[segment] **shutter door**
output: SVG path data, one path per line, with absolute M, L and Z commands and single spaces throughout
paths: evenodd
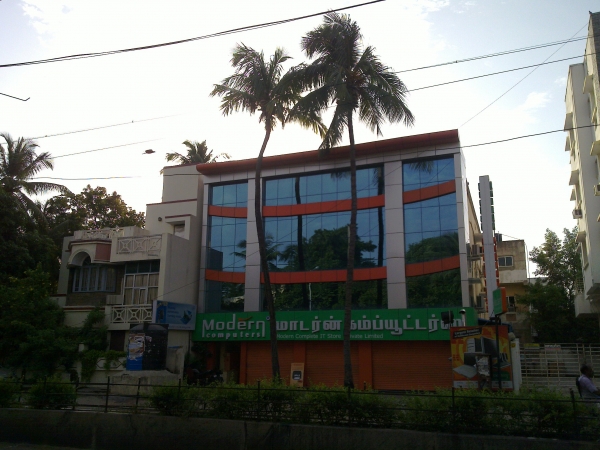
M 324 384 L 328 386 L 343 386 L 344 378 L 343 342 L 339 341 L 318 341 L 316 342 L 306 342 L 306 349 L 305 378 L 309 386 Z M 353 377 L 355 385 L 357 388 L 359 383 L 358 376 L 358 349 L 357 345 L 351 345 L 351 358 L 353 366 Z
M 440 387 L 447 388 L 452 387 L 452 376 L 450 343 L 446 341 L 387 341 L 383 342 L 373 342 L 372 350 L 373 360 L 373 384 L 375 389 L 406 390 L 433 390 Z
M 248 342 L 247 347 L 247 384 L 254 384 L 257 380 L 264 379 L 272 379 L 271 350 L 271 346 L 270 341 L 257 341 L 255 342 Z M 281 376 L 284 381 L 289 382 L 289 378 L 293 354 L 293 342 L 284 342 L 278 341 L 278 352 Z

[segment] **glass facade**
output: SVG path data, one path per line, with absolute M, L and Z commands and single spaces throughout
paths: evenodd
M 264 192 L 264 206 L 275 206 L 321 202 L 340 200 L 346 200 L 351 198 L 350 181 L 350 171 L 336 171 L 310 175 L 301 175 L 276 179 L 266 180 Z M 383 194 L 383 185 L 382 166 L 357 169 L 357 198 L 363 198 Z
M 244 311 L 244 296 L 245 284 L 229 283 L 210 280 L 206 280 L 205 299 L 205 312 L 210 313 L 217 312 Z
M 435 260 L 459 254 L 456 194 L 452 193 L 447 195 L 404 205 L 405 237 L 405 260 L 406 264 Z
M 430 262 L 459 255 L 458 218 L 456 192 L 429 199 L 404 204 L 405 264 L 410 264 Z M 408 308 L 460 306 L 462 302 L 460 268 L 419 276 L 407 277 L 406 281 Z M 403 188 L 404 192 L 435 186 L 455 179 L 453 157 L 404 163 L 403 168 Z
M 345 282 L 336 282 L 332 283 L 314 283 L 292 284 L 273 285 L 275 308 L 279 311 L 302 310 L 343 310 L 345 302 Z M 353 287 L 352 309 L 372 309 L 387 308 L 387 283 L 385 279 L 366 281 L 354 281 Z M 266 302 L 263 300 L 263 310 L 266 310 Z
M 417 308 L 461 306 L 462 303 L 460 268 L 414 277 L 407 277 L 406 284 L 407 288 L 408 308 Z
M 421 160 L 414 162 L 408 162 L 403 165 L 403 188 L 404 192 L 423 188 L 454 180 L 454 158 L 451 156 L 446 158 L 431 160 Z
M 245 268 L 246 244 L 246 234 L 247 220 L 244 218 L 231 218 L 225 217 L 209 216 L 209 233 L 207 247 L 207 268 L 213 270 L 243 272 Z
M 247 187 L 247 182 L 244 181 L 243 183 L 239 183 L 222 185 L 211 186 L 209 201 L 210 205 L 230 207 L 247 207 L 247 200 L 248 196 Z
M 348 235 L 347 227 L 350 221 L 350 211 L 333 213 L 283 217 L 265 217 L 265 234 L 267 238 L 272 267 L 276 270 L 283 271 L 345 269 L 347 261 Z M 372 267 L 385 265 L 385 213 L 383 207 L 357 211 L 357 240 L 355 256 L 355 267 Z

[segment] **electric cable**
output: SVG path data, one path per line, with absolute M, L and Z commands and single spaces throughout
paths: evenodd
M 483 55 L 452 61 L 425 66 L 397 71 L 393 73 L 403 73 L 439 67 L 449 65 L 472 61 L 494 57 L 507 55 L 527 51 L 539 49 L 551 46 L 559 45 L 589 39 L 591 36 L 596 37 L 599 35 L 596 34 L 592 35 L 588 35 L 580 37 L 568 39 L 542 44 L 535 45 L 516 49 L 509 50 Z
M 62 180 L 68 181 L 83 180 L 87 181 L 92 180 L 98 180 L 117 179 L 140 178 L 142 177 L 140 176 L 113 176 L 109 177 L 101 177 L 79 178 L 69 178 L 47 177 L 40 177 L 30 178 L 34 180 L 39 179 Z
M 14 67 L 66 61 L 111 55 L 151 49 L 169 46 L 217 37 L 263 28 L 289 23 L 334 12 L 347 10 L 373 4 L 385 1 L 386 0 L 372 0 L 372 1 L 329 10 L 293 18 L 240 27 L 196 37 L 162 43 L 123 49 L 98 52 L 94 52 L 70 55 L 46 59 L 15 63 L 5 64 L 1 64 L 0 68 Z
M 457 128 L 461 128 L 470 122 L 482 113 L 508 93 L 537 70 L 540 67 L 538 66 L 534 68 L 527 74 L 513 85 L 507 90 L 494 100 L 481 110 L 474 115 L 461 125 Z M 565 43 L 547 57 L 542 63 L 544 63 L 564 47 L 567 44 Z M 582 30 L 587 26 L 587 22 L 583 27 L 578 30 L 572 37 L 574 37 Z
M 56 156 L 52 156 L 51 159 L 56 159 L 71 156 L 94 152 L 123 147 L 128 146 L 144 143 L 157 141 L 162 139 L 164 138 L 158 138 L 154 139 L 124 144 L 113 146 L 96 149 L 67 154 Z

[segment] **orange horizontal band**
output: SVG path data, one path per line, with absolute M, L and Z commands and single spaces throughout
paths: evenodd
M 247 208 L 243 207 L 228 207 L 209 205 L 208 208 L 208 215 L 215 216 L 235 218 L 247 218 Z
M 419 189 L 403 192 L 403 203 L 406 204 L 429 199 L 452 193 L 456 191 L 456 183 L 454 180 L 446 182 L 437 185 Z
M 409 277 L 424 275 L 441 272 L 448 270 L 455 269 L 460 267 L 460 259 L 459 255 L 453 256 L 441 259 L 419 263 L 406 264 L 405 269 L 406 276 Z
M 346 281 L 346 269 L 339 270 L 308 271 L 300 272 L 270 272 L 270 279 L 272 284 L 295 284 L 310 283 L 333 282 L 342 282 Z M 387 268 L 385 267 L 363 268 L 356 268 L 354 271 L 354 281 L 364 281 L 382 279 L 387 279 Z M 261 283 L 264 283 L 264 275 L 261 273 Z
M 241 284 L 245 283 L 245 272 L 227 272 L 208 269 L 207 268 L 205 277 L 207 281 L 208 280 Z
M 263 206 L 263 217 L 278 217 L 338 212 L 351 210 L 351 200 L 339 200 L 337 201 L 331 201 L 310 203 L 279 206 Z M 357 199 L 357 210 L 367 209 L 385 206 L 385 198 L 383 195 L 369 197 Z

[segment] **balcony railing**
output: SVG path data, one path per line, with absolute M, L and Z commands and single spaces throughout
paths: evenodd
M 153 236 L 133 237 L 120 237 L 117 241 L 117 254 L 128 254 L 139 253 L 156 256 L 160 254 L 162 243 L 162 235 L 151 235 Z
M 124 236 L 124 230 L 118 228 L 110 229 L 106 229 L 92 230 L 85 230 L 81 231 L 81 240 L 106 239 L 110 239 Z
M 111 317 L 111 323 L 143 323 L 152 321 L 152 304 L 145 304 L 143 305 L 116 305 L 112 306 Z

